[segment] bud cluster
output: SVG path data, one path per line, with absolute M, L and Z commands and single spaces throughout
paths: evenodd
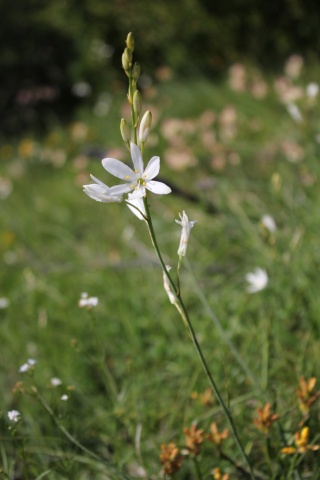
M 152 115 L 150 110 L 145 112 L 141 120 L 140 121 L 140 116 L 142 109 L 142 99 L 140 91 L 137 88 L 137 84 L 140 74 L 140 66 L 138 62 L 133 62 L 133 53 L 135 44 L 133 35 L 131 32 L 127 35 L 126 42 L 126 46 L 122 55 L 122 66 L 129 80 L 129 85 L 127 98 L 131 106 L 132 116 L 132 127 L 134 135 L 134 143 L 138 144 L 138 139 L 141 147 L 147 140 L 151 126 L 152 120 Z M 122 118 L 120 124 L 120 130 L 122 139 L 130 149 L 131 134 L 131 130 L 124 118 Z M 138 126 L 139 128 L 138 136 L 137 134 Z

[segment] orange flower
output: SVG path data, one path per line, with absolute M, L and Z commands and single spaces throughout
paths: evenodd
M 220 447 L 229 434 L 229 430 L 227 429 L 221 432 L 220 433 L 215 422 L 212 422 L 210 426 L 211 433 L 207 435 L 207 439 L 219 447 Z
M 186 447 L 190 453 L 196 456 L 200 454 L 201 449 L 200 445 L 201 445 L 204 439 L 203 434 L 203 430 L 201 429 L 197 429 L 197 425 L 193 424 L 188 430 L 188 428 L 184 428 L 183 432 L 184 432 L 186 439 Z
M 273 422 L 275 422 L 279 417 L 279 415 L 271 412 L 271 403 L 268 403 L 262 408 L 257 409 L 258 417 L 253 420 L 253 422 L 259 430 L 266 434 L 268 434 Z
M 207 388 L 203 393 L 199 394 L 199 400 L 202 405 L 206 405 L 209 406 L 213 404 L 213 397 L 212 390 L 211 388 Z
M 302 376 L 299 381 L 300 388 L 297 389 L 297 393 L 299 405 L 300 410 L 305 417 L 309 415 L 311 405 L 315 402 L 319 395 L 319 392 L 313 392 L 316 384 L 316 378 L 312 377 L 306 381 Z
M 307 452 L 308 451 L 315 451 L 320 449 L 320 445 L 312 445 L 308 443 L 309 439 L 309 427 L 304 427 L 300 432 L 296 432 L 294 436 L 295 440 L 295 446 L 291 446 L 282 448 L 281 452 L 285 454 L 302 454 Z
M 162 466 L 163 464 L 163 469 L 164 473 L 168 475 L 172 475 L 178 471 L 181 467 L 183 458 L 180 453 L 178 448 L 175 443 L 169 443 L 168 445 L 162 444 L 161 447 L 160 459 Z

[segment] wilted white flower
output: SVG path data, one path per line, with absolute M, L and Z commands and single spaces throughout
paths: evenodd
M 69 399 L 68 395 L 65 394 L 63 395 L 59 398 L 63 401 L 67 401 Z
M 0 309 L 4 309 L 8 307 L 10 303 L 8 298 L 4 297 L 0 297 Z
M 20 367 L 18 371 L 21 373 L 24 373 L 28 371 L 34 367 L 37 361 L 31 358 L 29 359 L 28 359 L 26 363 L 25 363 Z
M 92 175 L 89 176 L 97 183 L 93 184 L 83 185 L 83 189 L 86 194 L 91 198 L 97 201 L 106 203 L 117 202 L 122 202 L 122 195 L 114 195 L 110 194 L 110 188 L 98 179 Z
M 134 167 L 134 172 L 132 169 L 122 162 L 113 158 L 106 158 L 102 160 L 103 167 L 110 173 L 118 178 L 126 181 L 126 183 L 112 187 L 108 190 L 108 194 L 117 196 L 125 194 L 125 193 L 134 192 L 134 197 L 143 197 L 146 193 L 146 189 L 157 194 L 167 194 L 171 192 L 171 189 L 166 185 L 164 183 L 152 180 L 158 175 L 160 168 L 160 158 L 157 156 L 152 157 L 145 169 L 141 153 L 137 145 L 131 142 L 130 147 L 131 155 Z
M 17 423 L 20 419 L 21 415 L 19 411 L 17 410 L 10 410 L 12 411 L 8 411 L 7 413 L 9 420 L 14 422 Z
M 177 298 L 175 294 L 173 293 L 172 288 L 170 284 L 169 280 L 165 272 L 163 270 L 163 278 L 164 288 L 169 298 L 171 304 L 175 304 L 177 300 Z M 167 265 L 166 264 L 166 268 L 168 272 L 171 270 L 171 266 Z
M 296 104 L 290 103 L 287 106 L 287 108 L 288 112 L 293 120 L 297 123 L 301 123 L 303 120 L 302 114 L 301 114 L 300 110 Z
M 97 306 L 99 302 L 97 297 L 88 297 L 88 295 L 85 291 L 83 294 L 82 292 L 78 305 L 81 308 L 85 308 L 90 309 Z
M 197 221 L 189 221 L 188 217 L 185 212 L 184 210 L 182 214 L 182 216 L 179 212 L 180 220 L 175 220 L 178 224 L 182 226 L 182 230 L 181 234 L 180 243 L 178 251 L 178 255 L 181 256 L 185 256 L 186 254 L 187 246 L 191 230 L 196 222 Z
M 52 387 L 56 387 L 62 384 L 62 380 L 56 377 L 52 377 L 50 380 L 51 385 Z
M 248 293 L 255 293 L 259 291 L 264 289 L 267 286 L 268 282 L 268 277 L 267 273 L 264 269 L 258 268 L 256 268 L 253 272 L 246 274 L 245 278 L 249 284 L 247 288 Z
M 276 231 L 277 227 L 275 221 L 271 215 L 267 214 L 263 216 L 261 220 L 262 225 L 271 233 L 273 233 Z
M 308 84 L 306 88 L 306 95 L 311 98 L 314 98 L 318 95 L 319 91 L 319 86 L 316 82 L 312 82 Z
M 147 214 L 145 208 L 144 202 L 142 198 L 143 197 L 133 197 L 132 199 L 132 194 L 129 194 L 127 200 L 126 200 L 128 208 L 141 220 L 145 220 L 144 215 L 146 218 Z

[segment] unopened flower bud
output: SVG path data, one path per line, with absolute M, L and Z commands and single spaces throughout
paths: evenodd
M 120 131 L 124 142 L 126 143 L 130 142 L 131 137 L 131 133 L 127 123 L 125 119 L 123 118 L 122 117 L 120 124 Z
M 134 49 L 134 43 L 135 45 L 134 38 L 132 32 L 128 33 L 126 40 L 126 44 L 127 48 L 131 50 L 132 52 Z
M 126 48 L 123 53 L 122 56 L 122 65 L 127 75 L 128 75 L 128 71 L 129 72 L 132 65 L 132 52 L 127 48 Z
M 144 143 L 147 139 L 150 131 L 152 120 L 152 115 L 150 110 L 149 110 L 147 111 L 146 111 L 142 118 L 140 125 L 139 134 L 139 138 L 140 142 Z
M 133 97 L 133 106 L 135 113 L 139 115 L 141 111 L 142 107 L 142 98 L 140 93 L 139 90 L 135 90 Z
M 132 77 L 135 83 L 136 83 L 140 75 L 140 64 L 137 62 L 135 62 L 133 66 L 132 73 Z

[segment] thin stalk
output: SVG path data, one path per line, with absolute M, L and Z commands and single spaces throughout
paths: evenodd
M 196 473 L 198 480 L 202 480 L 203 479 L 200 467 L 198 460 L 196 456 L 194 456 L 193 459 L 195 467 Z
M 230 411 L 227 407 L 212 376 L 198 341 L 186 308 L 182 299 L 181 294 L 178 290 L 167 269 L 163 260 L 157 241 L 153 226 L 147 199 L 147 197 L 144 197 L 144 203 L 147 215 L 147 222 L 151 238 L 160 262 L 165 273 L 176 295 L 183 319 L 187 325 L 189 333 L 203 368 L 215 395 L 219 403 L 227 418 L 229 425 L 242 456 L 249 469 L 249 474 L 252 480 L 256 480 L 251 466 L 239 436 Z

